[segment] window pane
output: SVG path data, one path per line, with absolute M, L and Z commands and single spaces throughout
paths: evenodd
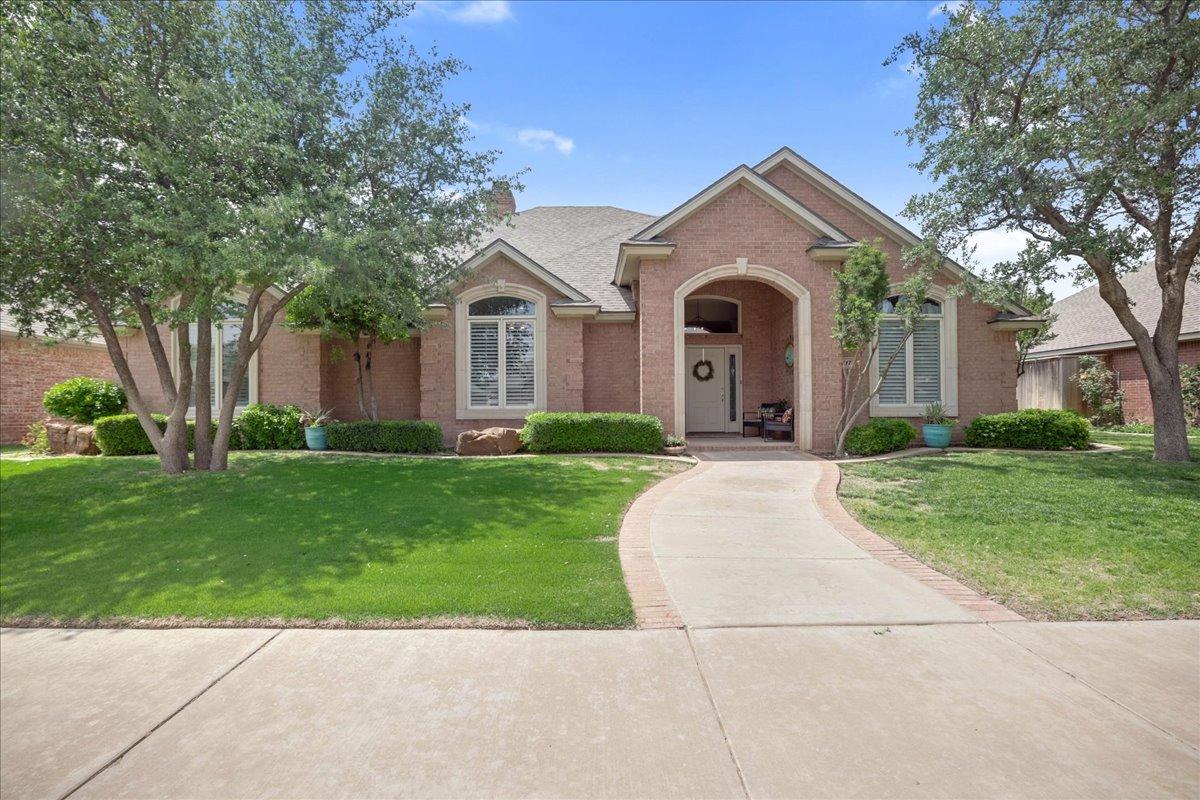
M 938 320 L 921 320 L 913 334 L 913 368 L 914 402 L 921 404 L 941 401 L 940 370 L 940 325 Z
M 907 403 L 906 377 L 908 369 L 907 352 L 903 344 L 904 332 L 902 323 L 898 320 L 885 320 L 881 322 L 879 334 L 878 367 L 878 375 L 883 376 L 889 359 L 893 353 L 900 349 L 882 382 L 878 396 L 880 404 L 891 405 L 898 405 Z
M 535 303 L 520 298 L 508 296 L 496 296 L 486 298 L 470 303 L 468 311 L 471 316 L 534 316 L 536 307 Z
M 505 406 L 533 406 L 535 397 L 534 326 L 532 322 L 512 321 L 506 323 L 505 350 Z
M 694 298 L 685 300 L 685 327 L 689 333 L 738 333 L 738 306 L 735 302 L 712 298 Z
M 499 406 L 499 358 L 498 323 L 471 323 L 469 345 L 470 391 L 469 406 Z
M 237 322 L 223 322 L 220 329 L 221 357 L 221 384 L 222 398 L 229 387 L 232 373 L 238 357 L 237 346 L 241 331 L 241 324 Z M 237 394 L 237 405 L 244 405 L 249 403 L 249 374 L 247 370 L 240 383 Z

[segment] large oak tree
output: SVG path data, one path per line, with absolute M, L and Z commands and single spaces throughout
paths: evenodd
M 913 198 L 905 209 L 946 252 L 956 250 L 975 232 L 992 229 L 1023 230 L 1030 242 L 1018 258 L 995 266 L 992 277 L 1010 285 L 1040 285 L 1070 271 L 1078 281 L 1099 280 L 1099 292 L 1135 345 L 1148 378 L 1155 419 L 1155 458 L 1178 461 L 1189 459 L 1178 363 L 1178 344 L 1184 299 L 1200 245 L 1200 10 L 1192 0 L 1047 0 L 1043 2 L 964 4 L 942 25 L 904 39 L 892 59 L 912 58 L 912 68 L 920 77 L 919 99 L 909 139 L 924 151 L 918 166 L 936 181 L 936 190 Z M 1149 261 L 1157 277 L 1163 305 L 1151 330 L 1135 317 L 1121 277 Z
M 463 66 L 454 59 L 420 57 L 389 28 L 409 7 L 391 3 L 316 2 L 292 4 L 263 0 L 125 3 L 119 0 L 42 0 L 8 3 L 0 27 L 0 76 L 3 86 L 3 211 L 0 229 L 0 298 L 29 333 L 40 322 L 55 336 L 89 329 L 101 332 L 131 406 L 169 473 L 187 470 L 186 417 L 193 398 L 209 397 L 212 356 L 211 326 L 236 292 L 246 296 L 234 358 L 217 392 L 216 437 L 197 436 L 196 467 L 224 470 L 239 387 L 271 326 L 291 298 L 316 281 L 345 296 L 372 291 L 371 278 L 382 274 L 434 296 L 455 278 L 459 254 L 489 221 L 495 152 L 472 152 L 462 106 L 444 101 L 443 86 Z M 161 432 L 120 342 L 121 327 L 139 326 L 149 348 L 159 390 L 170 408 L 165 430 Z M 197 430 L 209 430 L 212 406 L 195 402 Z

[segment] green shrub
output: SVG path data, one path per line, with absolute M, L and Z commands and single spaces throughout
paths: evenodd
M 56 384 L 46 391 L 43 397 L 43 406 L 51 415 L 83 424 L 89 424 L 100 417 L 118 414 L 126 409 L 126 396 L 123 389 L 118 385 L 109 381 L 80 376 Z
M 418 453 L 432 453 L 442 450 L 442 430 L 436 422 L 416 420 L 402 420 L 374 421 L 365 420 L 349 422 L 332 422 L 325 425 L 328 447 L 333 450 L 364 452 Z
M 105 456 L 122 456 L 154 454 L 154 448 L 143 430 L 135 414 L 128 413 L 103 417 L 94 421 L 96 444 Z M 187 439 L 189 451 L 194 448 L 195 420 L 187 420 Z M 167 421 L 167 416 L 159 414 L 152 415 L 160 430 L 165 432 Z M 216 422 L 211 425 L 211 435 L 215 436 Z M 234 449 L 235 438 L 231 435 L 231 449 Z
M 981 447 L 1055 450 L 1068 449 L 1085 449 L 1089 446 L 1091 428 L 1087 420 L 1074 411 L 1062 410 L 1027 409 L 1022 411 L 1002 413 L 977 417 L 965 430 L 965 439 L 968 446 Z
M 529 451 L 545 453 L 563 452 L 659 453 L 664 439 L 662 421 L 651 415 L 626 413 L 537 412 L 529 415 L 521 435 L 522 442 Z
M 846 436 L 845 447 L 849 453 L 866 456 L 896 451 L 906 448 L 917 436 L 917 430 L 907 420 L 892 418 L 876 418 L 867 423 L 853 427 Z
M 233 447 L 235 437 L 231 435 L 231 449 L 262 450 L 286 450 L 303 449 L 305 445 L 304 431 L 300 424 L 301 409 L 293 405 L 276 405 L 268 403 L 249 404 L 234 420 L 237 448 Z
M 21 444 L 25 446 L 32 455 L 46 455 L 50 453 L 50 448 L 47 431 L 43 421 L 37 420 L 30 424 L 25 435 L 21 440 Z

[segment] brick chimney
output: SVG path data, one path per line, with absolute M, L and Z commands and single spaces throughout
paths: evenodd
M 501 183 L 494 183 L 491 192 L 491 200 L 494 212 L 497 217 L 502 218 L 510 214 L 515 214 L 517 209 L 515 197 L 507 184 Z

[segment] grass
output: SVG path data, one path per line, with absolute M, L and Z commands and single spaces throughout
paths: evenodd
M 174 618 L 205 620 L 340 620 L 353 624 L 440 618 L 470 622 L 502 621 L 544 627 L 623 627 L 634 621 L 618 558 L 616 537 L 625 507 L 645 487 L 682 468 L 679 463 L 653 459 L 540 457 L 479 460 L 241 453 L 233 455 L 228 473 L 162 476 L 155 458 L 0 458 L 0 621 L 84 622 Z
M 1152 461 L 1153 441 L 1144 436 L 1102 433 L 1096 439 L 1126 448 L 1118 453 L 1028 455 L 979 452 L 846 465 L 839 493 L 845 505 L 865 524 L 926 563 L 961 580 L 1024 615 L 1039 619 L 1110 619 L 1200 617 L 1200 463 L 1168 464 Z M 1200 439 L 1192 439 L 1193 458 L 1200 457 Z

